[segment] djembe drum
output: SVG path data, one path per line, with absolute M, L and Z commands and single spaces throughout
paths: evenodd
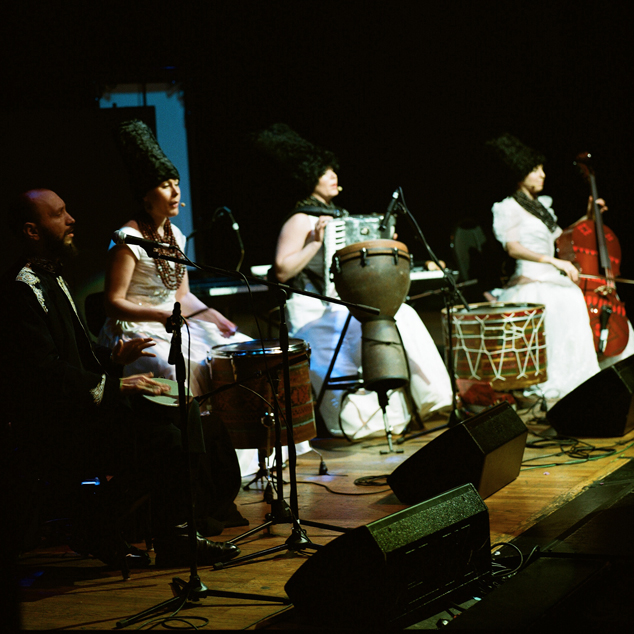
M 372 315 L 353 308 L 349 311 L 362 323 L 362 365 L 364 386 L 381 394 L 406 385 L 409 380 L 407 361 L 394 317 L 408 294 L 410 283 L 410 256 L 405 244 L 392 240 L 376 239 L 349 245 L 337 251 L 333 258 L 331 271 L 337 292 L 344 301 L 376 307 L 380 310 L 380 315 Z

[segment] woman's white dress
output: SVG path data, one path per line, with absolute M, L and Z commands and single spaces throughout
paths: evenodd
M 125 341 L 135 338 L 151 337 L 156 343 L 150 350 L 156 357 L 142 357 L 135 362 L 124 367 L 124 376 L 150 372 L 155 376 L 176 380 L 175 366 L 168 363 L 172 334 L 167 332 L 164 325 L 158 321 L 136 322 L 107 318 L 99 336 L 99 343 L 112 348 L 120 338 Z M 212 347 L 251 340 L 240 332 L 226 338 L 215 324 L 194 318 L 188 320 L 188 326 L 182 326 L 182 350 L 189 376 L 188 384 L 195 397 L 211 391 L 211 376 L 207 358 Z M 150 306 L 172 312 L 176 299 L 176 291 L 165 287 L 156 269 L 155 262 L 140 246 L 128 244 L 137 261 L 126 297 L 141 306 Z M 256 450 L 237 450 L 242 475 L 254 473 L 258 467 Z M 184 251 L 186 238 L 176 226 L 172 225 L 173 233 L 180 248 Z M 138 230 L 122 226 L 121 231 L 136 237 L 144 237 Z M 173 268 L 175 263 L 167 262 Z M 113 241 L 109 248 L 116 246 Z
M 173 334 L 167 332 L 164 325 L 158 321 L 136 322 L 107 318 L 100 334 L 99 342 L 103 345 L 113 347 L 119 339 L 128 340 L 134 338 L 152 337 L 157 344 L 149 350 L 157 357 L 142 357 L 135 362 L 124 367 L 124 376 L 148 372 L 153 372 L 155 376 L 176 380 L 175 367 L 167 362 Z M 242 333 L 236 333 L 230 337 L 225 337 L 215 324 L 194 318 L 188 320 L 188 326 L 182 326 L 182 350 L 185 361 L 189 360 L 189 385 L 192 392 L 196 396 L 204 394 L 211 390 L 210 375 L 207 359 L 212 346 L 234 343 L 251 339 Z M 149 306 L 172 312 L 176 299 L 176 291 L 167 289 L 164 285 L 157 271 L 154 259 L 149 257 L 143 248 L 137 245 L 128 245 L 136 259 L 136 264 L 125 299 L 141 306 Z M 176 226 L 172 225 L 173 233 L 180 248 L 184 251 L 186 239 L 182 233 Z M 123 226 L 120 230 L 134 237 L 144 237 L 138 230 Z M 167 262 L 173 268 L 176 264 Z M 110 248 L 116 245 L 112 241 Z
M 551 264 L 520 260 L 516 260 L 516 270 L 510 285 L 498 297 L 503 302 L 540 304 L 545 306 L 544 314 L 547 360 L 547 381 L 532 387 L 529 391 L 541 392 L 548 398 L 561 398 L 600 370 L 595 350 L 586 303 L 580 288 Z M 533 252 L 550 256 L 555 256 L 555 241 L 563 231 L 558 227 L 553 234 L 541 220 L 521 207 L 513 198 L 509 197 L 492 206 L 494 234 L 504 247 L 509 242 L 518 242 Z M 547 196 L 539 196 L 538 201 L 557 219 L 551 207 L 552 199 Z
M 411 374 L 409 389 L 413 401 L 412 405 L 423 419 L 441 408 L 449 408 L 452 403 L 451 383 L 444 363 L 432 338 L 415 310 L 404 303 L 394 317 L 403 342 Z M 310 373 L 315 393 L 319 393 L 349 312 L 344 306 L 293 293 L 287 303 L 290 336 L 307 341 L 311 348 Z M 376 392 L 362 390 L 345 396 L 342 391 L 327 390 L 320 407 L 320 412 L 327 428 L 335 436 L 342 436 L 342 429 L 350 439 L 358 439 L 385 430 L 383 415 Z M 361 323 L 353 317 L 350 323 L 330 377 L 361 375 Z M 404 389 L 391 391 L 387 409 L 389 423 L 394 434 L 401 433 L 412 418 L 412 412 Z M 309 283 L 304 290 L 319 292 Z M 309 217 L 314 226 L 318 218 Z M 368 298 L 367 305 L 373 302 Z

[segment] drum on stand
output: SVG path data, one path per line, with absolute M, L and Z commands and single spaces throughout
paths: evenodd
M 457 378 L 489 382 L 494 390 L 503 391 L 526 388 L 547 380 L 546 358 L 546 345 L 544 325 L 544 306 L 539 304 L 519 303 L 481 303 L 469 305 L 470 312 L 463 308 L 452 310 L 452 321 L 454 361 L 455 374 Z M 442 309 L 444 339 L 447 346 L 449 341 L 446 317 L 446 309 Z
M 375 239 L 349 245 L 337 251 L 333 258 L 331 271 L 336 290 L 343 301 L 377 307 L 381 315 L 371 315 L 362 311 L 350 309 L 351 314 L 362 323 L 362 363 L 364 384 L 367 389 L 383 392 L 401 387 L 409 382 L 407 361 L 394 317 L 409 292 L 411 259 L 405 244 L 392 240 Z
M 278 340 L 254 340 L 213 347 L 207 361 L 211 375 L 212 390 L 227 387 L 210 397 L 211 409 L 225 425 L 236 449 L 271 448 L 275 446 L 274 414 L 274 393 L 266 375 L 267 367 L 274 382 L 281 416 L 281 445 L 288 445 L 285 421 L 285 394 L 282 361 L 282 351 Z M 308 343 L 299 339 L 289 339 L 290 384 L 293 425 L 293 439 L 296 444 L 314 438 L 316 430 L 309 366 L 310 348 Z

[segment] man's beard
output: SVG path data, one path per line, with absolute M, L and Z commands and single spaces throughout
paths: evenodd
M 67 243 L 65 240 L 66 236 L 60 240 L 59 238 L 53 237 L 49 234 L 45 234 L 47 252 L 52 259 L 63 261 L 69 260 L 76 256 L 79 251 L 72 238 Z

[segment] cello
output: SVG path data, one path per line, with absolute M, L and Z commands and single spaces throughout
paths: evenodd
M 596 350 L 601 358 L 615 356 L 621 353 L 627 345 L 629 336 L 625 304 L 619 299 L 616 289 L 616 282 L 620 273 L 621 249 L 618 239 L 611 229 L 604 225 L 601 212 L 597 203 L 598 198 L 595 174 L 590 161 L 590 154 L 586 152 L 577 156 L 575 162 L 590 185 L 593 217 L 580 220 L 563 231 L 557 242 L 559 257 L 573 262 L 580 272 L 578 283 L 584 295 L 589 314 Z

